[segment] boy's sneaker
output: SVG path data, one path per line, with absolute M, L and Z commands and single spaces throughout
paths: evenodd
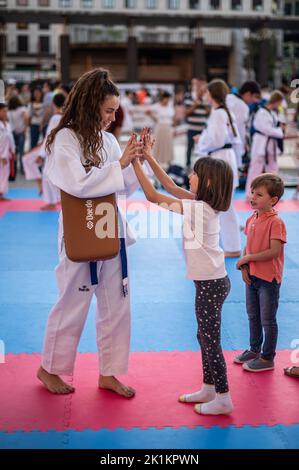
M 244 352 L 234 358 L 234 363 L 241 364 L 243 364 L 254 359 L 258 358 L 260 355 L 260 353 L 248 350 L 245 350 Z
M 254 372 L 261 372 L 271 370 L 275 369 L 274 368 L 274 361 L 264 359 L 260 357 L 257 358 L 252 360 L 248 362 L 243 364 L 243 369 L 247 371 Z

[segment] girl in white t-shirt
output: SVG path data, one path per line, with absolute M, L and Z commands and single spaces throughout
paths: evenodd
M 190 176 L 190 191 L 178 187 L 173 181 L 163 170 L 151 154 L 151 140 L 149 134 L 143 134 L 144 150 L 143 155 L 150 165 L 155 175 L 167 191 L 172 194 L 175 198 L 157 192 L 145 174 L 138 159 L 133 160 L 134 170 L 148 200 L 162 206 L 168 210 L 183 214 L 183 226 L 184 248 L 187 266 L 187 277 L 194 281 L 196 289 L 196 314 L 198 325 L 197 337 L 201 347 L 203 370 L 203 384 L 200 390 L 193 393 L 181 395 L 179 401 L 196 403 L 195 412 L 203 414 L 227 414 L 232 412 L 233 408 L 228 386 L 225 360 L 223 355 L 220 341 L 221 315 L 222 306 L 230 290 L 230 282 L 225 267 L 223 250 L 219 247 L 219 211 L 227 211 L 230 205 L 233 186 L 233 172 L 229 164 L 223 160 L 206 157 L 200 159 L 195 163 L 193 172 Z

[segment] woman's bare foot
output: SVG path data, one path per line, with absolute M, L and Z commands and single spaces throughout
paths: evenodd
M 72 393 L 76 390 L 75 389 L 74 387 L 66 383 L 57 375 L 51 374 L 41 367 L 40 367 L 37 373 L 37 377 L 45 386 L 51 393 L 58 394 L 67 394 Z
M 56 204 L 48 204 L 41 206 L 40 209 L 41 210 L 45 211 L 54 210 L 56 209 Z
M 104 376 L 100 375 L 99 380 L 99 388 L 109 390 L 114 392 L 126 398 L 133 398 L 135 395 L 136 391 L 132 388 L 123 384 L 117 379 L 113 376 Z

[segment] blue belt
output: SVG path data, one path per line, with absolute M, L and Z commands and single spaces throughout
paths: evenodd
M 124 237 L 123 222 L 120 215 L 119 217 L 120 231 L 121 238 L 120 236 L 120 254 L 121 258 L 122 278 L 122 291 L 125 298 L 128 294 L 128 276 L 127 259 L 125 239 Z M 97 263 L 98 262 L 94 261 L 89 262 L 90 270 L 91 285 L 98 285 L 97 267 Z

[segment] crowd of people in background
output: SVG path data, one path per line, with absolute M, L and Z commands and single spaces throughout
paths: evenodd
M 115 118 L 109 130 L 121 143 L 133 132 L 141 129 L 142 125 L 136 117 L 136 110 L 140 108 L 137 115 L 148 121 L 152 129 L 155 141 L 153 152 L 164 169 L 173 168 L 174 156 L 174 136 L 186 133 L 186 152 L 184 168 L 180 169 L 186 181 L 194 160 L 207 154 L 204 150 L 202 143 L 207 137 L 207 129 L 211 128 L 214 114 L 212 105 L 207 100 L 208 84 L 206 80 L 193 78 L 189 86 L 179 85 L 175 87 L 170 85 L 122 89 L 120 105 Z M 238 181 L 235 187 L 246 187 L 246 196 L 248 200 L 251 181 L 263 171 L 278 172 L 277 156 L 283 150 L 283 140 L 287 119 L 288 97 L 292 90 L 285 85 L 279 90 L 270 91 L 267 87 L 261 87 L 256 81 L 245 81 L 238 90 L 231 86 L 224 103 L 234 118 L 240 141 L 236 140 L 232 145 L 234 153 Z M 1 175 L 0 198 L 4 198 L 7 191 L 7 174 L 9 166 L 9 177 L 12 181 L 18 172 L 24 175 L 24 153 L 28 169 L 28 161 L 35 162 L 35 169 L 25 173 L 26 179 L 35 179 L 38 186 L 39 194 L 43 195 L 42 170 L 45 159 L 39 154 L 51 117 L 56 113 L 53 98 L 59 93 L 66 98 L 72 86 L 47 81 L 21 84 L 12 80 L 6 85 L 5 108 L 2 121 L 2 134 L 11 134 L 9 152 L 2 155 L 2 161 L 8 161 L 6 171 Z M 293 114 L 294 123 L 299 129 L 299 104 Z M 46 198 L 45 207 L 55 207 L 56 202 Z M 294 195 L 297 199 L 299 192 L 299 185 Z

